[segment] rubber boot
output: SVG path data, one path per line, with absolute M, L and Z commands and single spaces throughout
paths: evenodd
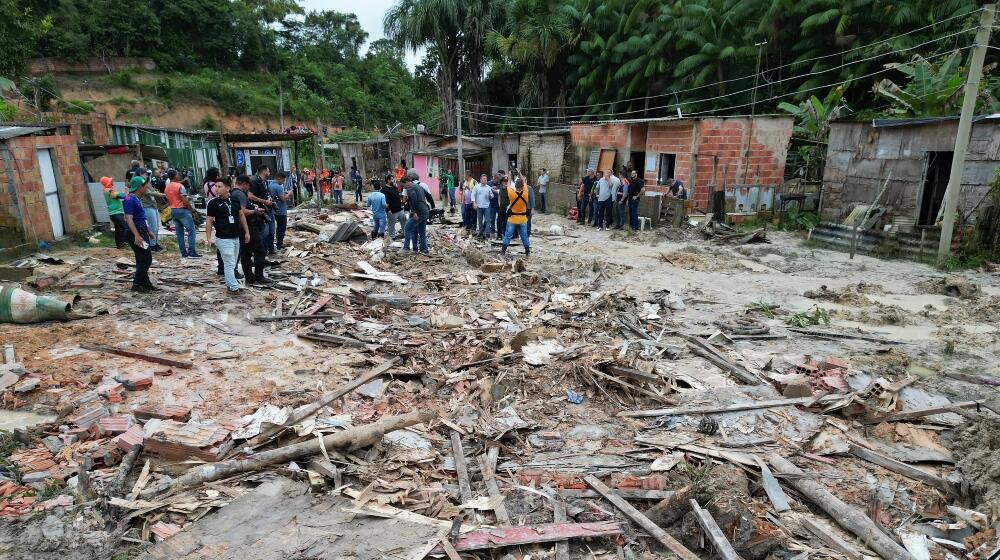
M 531 250 L 530 247 L 525 247 L 525 258 L 528 258 L 530 255 Z

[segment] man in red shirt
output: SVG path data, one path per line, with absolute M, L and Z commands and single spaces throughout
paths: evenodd
M 187 190 L 182 183 L 178 181 L 179 173 L 174 169 L 169 169 L 166 174 L 168 181 L 164 193 L 171 211 L 171 215 L 177 238 L 178 246 L 182 258 L 202 258 L 196 251 L 196 233 L 193 215 L 194 209 L 189 199 Z

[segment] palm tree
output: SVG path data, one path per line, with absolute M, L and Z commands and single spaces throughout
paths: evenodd
M 674 76 L 689 82 L 691 86 L 701 86 L 716 81 L 718 96 L 726 95 L 725 81 L 728 75 L 727 69 L 746 66 L 757 54 L 752 36 L 746 31 L 755 29 L 757 25 L 747 25 L 752 19 L 746 4 L 737 0 L 705 0 L 684 5 L 678 24 L 680 41 L 677 46 L 695 50 L 674 66 Z
M 496 52 L 512 64 L 518 66 L 522 76 L 519 86 L 519 101 L 522 106 L 532 106 L 549 107 L 553 99 L 553 93 L 562 89 L 567 52 L 574 47 L 575 38 L 569 22 L 576 13 L 572 5 L 562 4 L 556 0 L 514 0 L 507 8 L 506 16 L 507 28 L 503 31 L 493 30 L 488 37 L 489 43 Z M 548 126 L 550 113 L 549 109 L 543 109 L 541 116 L 543 126 Z
M 503 19 L 502 3 L 498 0 L 401 0 L 385 15 L 384 26 L 386 35 L 401 48 L 413 50 L 426 46 L 439 56 L 436 79 L 442 106 L 445 132 L 455 132 L 455 101 L 460 98 L 470 103 L 475 110 L 485 94 L 482 87 L 486 58 L 486 35 Z M 475 122 L 470 122 L 469 130 L 475 130 Z

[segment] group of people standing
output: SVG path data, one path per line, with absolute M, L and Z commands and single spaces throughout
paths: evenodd
M 624 230 L 627 212 L 629 227 L 636 232 L 640 229 L 638 210 L 639 203 L 645 191 L 644 181 L 635 170 L 622 169 L 616 175 L 611 168 L 605 171 L 588 169 L 586 175 L 582 178 L 577 191 L 577 221 L 581 224 L 590 224 L 601 230 Z
M 523 173 L 512 167 L 512 176 L 515 172 L 518 176 L 512 180 L 504 171 L 497 171 L 491 180 L 486 174 L 481 174 L 478 181 L 474 179 L 471 172 L 466 173 L 466 177 L 461 186 L 462 215 L 463 225 L 468 235 L 476 235 L 482 240 L 494 238 L 503 240 L 502 253 L 506 253 L 508 245 L 515 234 L 519 237 L 525 249 L 526 254 L 530 254 L 531 217 L 535 207 L 535 199 L 534 192 Z
M 429 246 L 427 238 L 427 227 L 431 210 L 435 208 L 435 203 L 429 186 L 419 180 L 419 174 L 414 170 L 405 171 L 397 180 L 396 173 L 387 173 L 384 180 L 376 179 L 372 180 L 372 191 L 367 198 L 366 205 L 372 210 L 374 225 L 371 235 L 373 239 L 385 236 L 395 240 L 398 235 L 396 230 L 397 224 L 401 227 L 405 250 L 420 253 L 425 255 L 429 254 Z

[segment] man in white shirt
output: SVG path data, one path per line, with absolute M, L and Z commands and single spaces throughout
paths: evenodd
M 613 173 L 613 169 L 609 169 L 606 173 L 610 183 L 611 189 L 611 194 L 610 211 L 608 221 L 608 229 L 611 229 L 611 223 L 614 222 L 614 229 L 623 229 L 624 217 L 624 212 L 622 192 L 623 186 L 621 179 Z
M 601 231 L 605 230 L 606 224 L 610 225 L 610 214 L 612 194 L 611 183 L 601 170 L 597 172 L 598 179 L 596 187 L 597 210 L 595 213 L 594 225 Z
M 492 233 L 493 228 L 490 223 L 490 209 L 491 199 L 494 195 L 491 187 L 488 183 L 488 179 L 486 174 L 482 174 L 479 182 L 474 186 L 472 191 L 473 201 L 473 208 L 475 209 L 479 236 L 481 239 Z
M 546 213 L 546 202 L 547 186 L 550 180 L 546 169 L 542 168 L 537 182 L 539 189 L 538 191 L 540 196 L 538 208 L 541 213 Z

